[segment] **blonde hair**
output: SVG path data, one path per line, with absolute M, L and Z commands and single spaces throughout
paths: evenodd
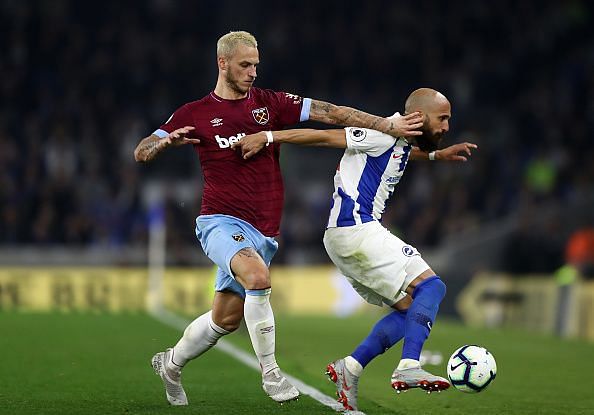
M 237 46 L 240 44 L 243 44 L 252 47 L 257 48 L 257 41 L 253 35 L 248 32 L 244 31 L 232 31 L 219 38 L 217 42 L 217 57 L 229 57 Z

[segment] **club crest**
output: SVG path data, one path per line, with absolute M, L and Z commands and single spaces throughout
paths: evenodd
M 244 235 L 241 233 L 235 233 L 237 234 L 233 234 L 232 237 L 236 242 L 243 242 L 245 239 Z
M 268 123 L 269 119 L 269 115 L 268 108 L 266 107 L 261 107 L 263 108 L 259 108 L 252 110 L 252 114 L 256 122 L 262 125 L 264 125 Z

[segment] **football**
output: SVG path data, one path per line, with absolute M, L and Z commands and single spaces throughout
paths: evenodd
M 452 385 L 457 389 L 463 392 L 472 393 L 477 393 L 482 391 L 495 379 L 497 370 L 496 362 L 492 354 L 485 348 L 475 345 L 464 345 L 456 350 L 451 356 L 447 365 L 447 374 Z

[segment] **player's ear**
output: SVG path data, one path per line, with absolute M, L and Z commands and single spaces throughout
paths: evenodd
M 218 68 L 221 70 L 226 70 L 227 68 L 227 62 L 226 58 L 222 56 L 218 56 L 217 59 Z

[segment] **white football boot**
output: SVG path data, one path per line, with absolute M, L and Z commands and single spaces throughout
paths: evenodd
M 164 352 L 160 352 L 154 355 L 151 361 L 152 366 L 156 374 L 160 376 L 164 384 L 167 399 L 170 404 L 176 406 L 181 406 L 188 405 L 186 394 L 181 383 L 181 370 L 173 370 L 167 367 L 166 362 L 170 362 L 172 351 L 171 347 Z
M 434 392 L 440 392 L 450 387 L 450 383 L 446 379 L 429 373 L 419 366 L 400 370 L 395 369 L 391 377 L 391 385 L 396 391 L 398 393 L 405 391 L 411 388 L 421 388 L 429 393 Z
M 358 410 L 357 402 L 358 388 L 358 383 L 359 377 L 354 375 L 346 368 L 344 359 L 339 359 L 327 365 L 326 373 L 331 381 L 335 383 L 336 385 L 338 400 L 343 405 L 345 410 L 352 411 Z
M 299 395 L 299 391 L 291 384 L 285 376 L 281 374 L 280 369 L 277 367 L 262 375 L 262 387 L 266 394 L 275 401 L 281 403 L 298 399 Z

